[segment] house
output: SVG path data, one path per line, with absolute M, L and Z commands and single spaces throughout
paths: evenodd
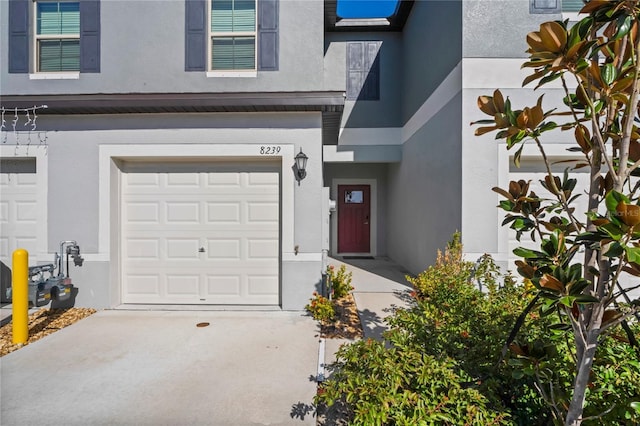
M 76 305 L 100 308 L 131 305 L 259 305 L 299 311 L 320 284 L 326 255 L 388 256 L 414 273 L 426 268 L 454 231 L 460 230 L 470 260 L 488 251 L 505 263 L 510 254 L 508 233 L 499 227 L 498 197 L 489 189 L 523 173 L 536 174 L 541 165 L 525 155 L 526 170 L 510 170 L 508 153 L 494 142 L 475 137 L 468 123 L 479 118 L 475 98 L 498 87 L 528 98 L 538 95 L 521 86 L 526 34 L 544 21 L 563 18 L 559 0 L 476 1 L 400 1 L 395 14 L 385 19 L 340 19 L 335 0 L 78 0 L 8 0 L 0 3 L 2 141 L 0 145 L 1 197 L 1 261 L 9 266 L 12 251 L 21 246 L 30 251 L 30 264 L 50 262 L 61 240 L 76 240 L 86 263 L 70 272 L 79 290 Z M 562 134 L 554 146 L 556 156 L 564 155 Z M 304 173 L 296 165 L 297 154 L 307 157 Z

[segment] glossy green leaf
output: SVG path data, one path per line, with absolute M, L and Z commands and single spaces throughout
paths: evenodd
M 621 201 L 623 201 L 628 204 L 632 203 L 627 196 L 614 190 L 607 192 L 605 199 L 605 203 L 608 211 L 614 213 L 616 212 L 616 208 Z
M 578 296 L 574 299 L 576 303 L 581 304 L 585 304 L 598 303 L 599 301 L 600 300 L 595 297 L 587 294 L 583 294 Z
M 617 76 L 617 71 L 614 65 L 610 63 L 606 63 L 601 69 L 600 72 L 602 80 L 608 85 L 611 85 L 615 80 Z
M 621 228 L 612 222 L 597 228 L 603 231 L 613 239 L 617 241 L 621 239 L 624 234 L 624 232 L 620 229 Z
M 618 30 L 613 40 L 618 39 L 623 37 L 628 34 L 631 28 L 633 21 L 632 16 L 628 15 L 621 15 L 618 19 Z M 609 84 L 611 83 L 606 83 Z
M 626 246 L 625 249 L 627 256 L 628 261 L 633 263 L 640 264 L 640 247 L 630 247 Z
M 525 258 L 536 258 L 543 257 L 544 253 L 539 252 L 521 247 L 519 247 L 515 249 L 514 248 L 513 253 L 517 256 Z
M 611 258 L 620 257 L 624 252 L 625 251 L 623 246 L 617 241 L 614 242 L 610 244 L 608 249 L 604 254 L 604 256 Z
M 564 296 L 559 299 L 559 301 L 560 303 L 567 307 L 572 307 L 574 302 L 577 298 L 576 296 Z

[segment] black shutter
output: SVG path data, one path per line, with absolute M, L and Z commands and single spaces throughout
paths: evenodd
M 203 0 L 185 0 L 185 71 L 206 71 L 206 42 L 207 30 L 206 26 L 207 18 L 206 2 Z
M 364 53 L 365 68 L 367 71 L 364 83 L 361 92 L 360 99 L 369 100 L 379 100 L 379 76 L 380 72 L 379 57 L 381 42 L 366 42 Z
M 279 67 L 279 36 L 278 32 L 279 20 L 279 0 L 258 0 L 258 70 L 263 71 L 277 71 Z
M 9 0 L 9 44 L 8 51 L 9 73 L 29 73 L 29 38 L 28 34 L 29 24 L 29 0 Z
M 381 45 L 380 41 L 365 42 L 348 42 L 346 56 L 347 82 L 347 100 L 379 100 L 380 94 L 379 86 L 380 78 L 380 69 L 379 54 Z
M 80 0 L 80 72 L 85 73 L 96 73 L 100 72 L 100 0 Z
M 346 58 L 347 80 L 346 84 L 347 88 L 347 100 L 357 100 L 364 82 L 365 73 L 364 62 L 364 42 L 348 42 L 347 45 Z

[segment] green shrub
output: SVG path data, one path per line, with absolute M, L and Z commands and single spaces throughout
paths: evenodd
M 331 265 L 327 267 L 327 273 L 330 286 L 330 289 L 333 299 L 339 299 L 348 295 L 350 291 L 354 289 L 351 284 L 352 278 L 352 273 L 347 271 L 345 265 L 341 265 L 336 273 L 335 267 Z
M 477 265 L 464 261 L 458 235 L 443 253 L 439 253 L 435 264 L 414 278 L 408 278 L 414 289 L 412 307 L 397 310 L 387 319 L 390 329 L 384 335 L 386 342 L 364 341 L 342 347 L 338 352 L 334 375 L 321 386 L 316 402 L 330 405 L 338 400 L 346 405 L 353 425 L 489 424 L 540 425 L 561 424 L 567 409 L 576 369 L 575 360 L 570 348 L 575 347 L 558 325 L 562 320 L 555 311 L 548 315 L 541 309 L 531 310 L 504 357 L 501 351 L 518 318 L 533 298 L 524 286 L 517 285 L 509 275 L 499 286 L 497 268 L 489 256 L 484 256 Z M 605 334 L 596 354 L 584 412 L 585 424 L 615 425 L 640 425 L 640 355 L 630 346 L 619 325 Z M 637 323 L 633 328 L 637 336 L 640 328 Z M 478 281 L 486 291 L 477 289 Z
M 314 297 L 309 301 L 311 302 L 304 307 L 309 312 L 310 312 L 314 319 L 322 323 L 326 323 L 333 320 L 335 316 L 335 311 L 333 303 L 329 299 L 324 297 L 316 292 L 314 292 L 313 295 Z
M 449 359 L 440 360 L 425 354 L 411 346 L 396 345 L 389 349 L 381 342 L 370 339 L 343 346 L 337 351 L 337 368 L 330 380 L 322 384 L 315 402 L 332 405 L 338 400 L 345 401 L 348 408 L 349 425 L 445 425 L 449 424 L 490 425 L 507 424 L 508 413 L 491 410 L 485 397 L 476 390 L 461 386 L 468 379 L 459 376 L 455 371 L 455 363 Z

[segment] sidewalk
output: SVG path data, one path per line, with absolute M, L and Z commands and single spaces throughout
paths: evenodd
M 329 265 L 339 268 L 344 264 L 348 271 L 352 273 L 353 294 L 363 329 L 364 338 L 382 339 L 382 331 L 387 329 L 384 319 L 392 313 L 393 307 L 407 307 L 407 294 L 412 288 L 405 278 L 409 273 L 401 266 L 386 258 L 364 259 L 339 259 L 329 258 Z M 351 342 L 346 339 L 326 339 L 325 364 L 330 364 L 335 361 L 335 353 L 340 345 Z

